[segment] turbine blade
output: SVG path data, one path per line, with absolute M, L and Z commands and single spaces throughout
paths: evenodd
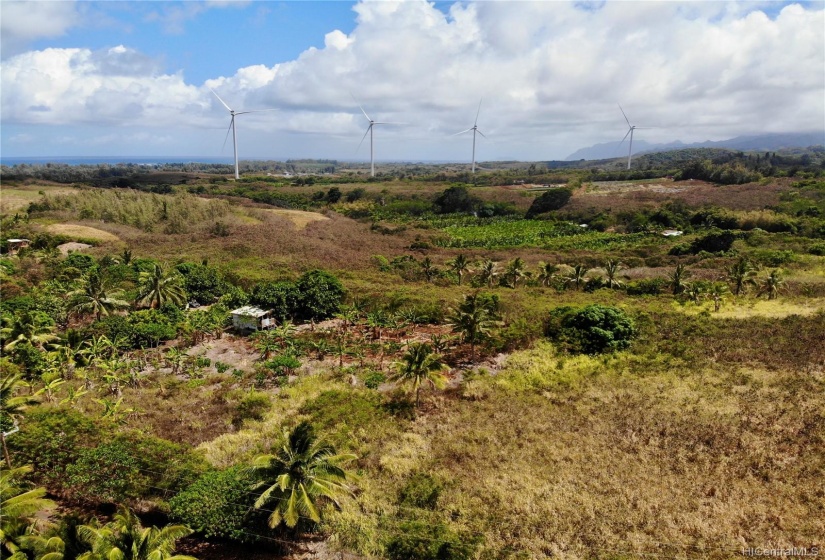
M 382 125 L 405 125 L 409 123 L 401 122 L 372 122 L 372 124 L 377 125 L 381 124 Z
M 476 128 L 476 130 L 480 135 L 486 139 L 488 138 L 481 132 L 481 131 Z
M 473 130 L 473 128 L 469 128 L 465 130 L 451 135 L 452 136 L 456 136 Z
M 351 97 L 352 97 L 354 102 L 359 106 L 359 108 L 367 119 L 368 121 L 372 122 L 372 120 L 367 114 L 363 108 L 358 102 L 352 93 L 350 93 Z
M 274 111 L 279 109 L 273 108 L 271 109 L 255 110 L 244 111 L 235 113 L 236 117 L 238 115 L 252 113 Z
M 631 132 L 632 128 L 628 130 L 628 131 L 625 135 L 620 143 L 617 147 L 615 151 L 617 153 L 623 144 L 625 140 Z
M 474 126 L 477 126 L 478 116 L 479 118 L 481 104 L 483 100 L 483 98 L 482 98 L 479 103 L 476 117 L 474 122 Z
M 623 110 L 620 104 L 617 104 L 619 107 L 629 127 L 632 127 L 629 120 Z
M 222 148 L 221 153 L 223 153 L 226 144 L 228 140 L 228 138 L 234 124 L 234 118 L 230 120 L 230 124 L 228 128 Z
M 215 91 L 210 88 L 210 90 L 221 103 L 225 106 L 227 110 L 232 111 L 232 110 L 220 97 Z
M 357 153 L 363 143 L 364 139 L 366 138 L 373 126 L 372 122 L 368 127 L 358 146 L 356 150 L 356 154 Z

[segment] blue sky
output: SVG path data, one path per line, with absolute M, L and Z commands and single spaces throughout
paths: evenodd
M 472 138 L 451 135 L 472 126 L 479 100 L 484 99 L 478 125 L 490 140 L 479 139 L 478 159 L 560 160 L 584 145 L 621 140 L 627 127 L 616 105 L 620 102 L 634 123 L 655 127 L 638 136 L 651 142 L 718 140 L 744 134 L 822 130 L 825 126 L 825 59 L 823 2 L 539 2 L 505 1 L 427 3 L 423 1 L 311 2 L 214 1 L 210 2 L 1 2 L 0 147 L 4 156 L 230 155 L 231 145 L 222 149 L 229 115 L 209 91 L 214 88 L 234 109 L 268 109 L 237 118 L 240 157 L 368 159 L 368 144 L 355 151 L 368 123 L 352 98 L 353 94 L 374 119 L 408 123 L 376 128 L 377 160 L 468 160 Z

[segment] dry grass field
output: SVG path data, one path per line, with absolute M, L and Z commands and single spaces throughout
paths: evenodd
M 104 242 L 115 242 L 120 240 L 119 237 L 109 232 L 93 227 L 75 224 L 49 224 L 45 229 L 50 233 L 82 239 L 94 240 Z
M 51 184 L 46 185 L 42 184 L 16 184 L 12 187 L 4 186 L 0 187 L 0 213 L 5 214 L 13 213 L 26 208 L 31 203 L 40 200 L 43 194 L 54 195 L 64 195 L 77 193 L 80 190 L 63 185 Z

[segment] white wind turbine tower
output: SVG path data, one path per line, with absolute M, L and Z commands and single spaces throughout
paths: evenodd
M 628 170 L 631 168 L 632 148 L 633 136 L 633 132 L 637 129 L 646 129 L 650 127 L 639 127 L 632 125 L 620 105 L 619 106 L 620 110 L 622 113 L 629 127 L 628 131 L 620 143 L 619 147 L 629 135 L 630 137 L 627 168 Z
M 353 96 L 353 99 L 358 105 L 362 112 L 369 122 L 369 125 L 356 150 L 357 152 L 367 135 L 368 133 L 370 137 L 370 150 L 371 172 L 371 176 L 375 177 L 374 154 L 373 130 L 375 125 L 399 125 L 404 123 L 392 122 L 383 122 L 375 121 L 369 117 L 363 108 Z
M 472 163 L 472 173 L 475 173 L 476 165 L 475 155 L 476 137 L 476 133 L 480 134 L 482 137 L 487 138 L 477 127 L 477 123 L 480 112 L 481 102 L 482 104 L 483 98 L 479 103 L 476 117 L 474 123 L 473 127 L 467 129 L 453 135 L 454 136 L 466 133 L 472 131 L 473 133 L 473 140 Z
M 210 89 L 210 90 L 221 103 L 230 112 L 231 118 L 229 128 L 227 131 L 227 139 L 230 131 L 231 130 L 233 138 L 234 161 L 235 175 L 235 180 L 239 179 L 238 149 L 237 148 L 237 138 L 235 122 L 235 117 L 239 115 L 257 112 L 262 112 L 276 110 L 274 109 L 255 110 L 247 111 L 236 111 L 229 107 L 227 103 L 222 100 L 215 91 Z M 224 145 L 225 147 L 226 140 L 225 138 Z

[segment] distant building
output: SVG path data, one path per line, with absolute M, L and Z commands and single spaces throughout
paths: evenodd
M 14 255 L 18 253 L 20 249 L 26 248 L 30 245 L 31 241 L 28 239 L 7 239 L 8 255 Z
M 230 312 L 232 319 L 233 328 L 238 331 L 246 332 L 262 330 L 272 328 L 277 323 L 272 316 L 272 310 L 265 310 L 252 306 L 245 306 L 231 311 Z
M 662 235 L 668 237 L 675 236 L 679 236 L 683 235 L 683 231 L 670 229 L 662 231 Z

